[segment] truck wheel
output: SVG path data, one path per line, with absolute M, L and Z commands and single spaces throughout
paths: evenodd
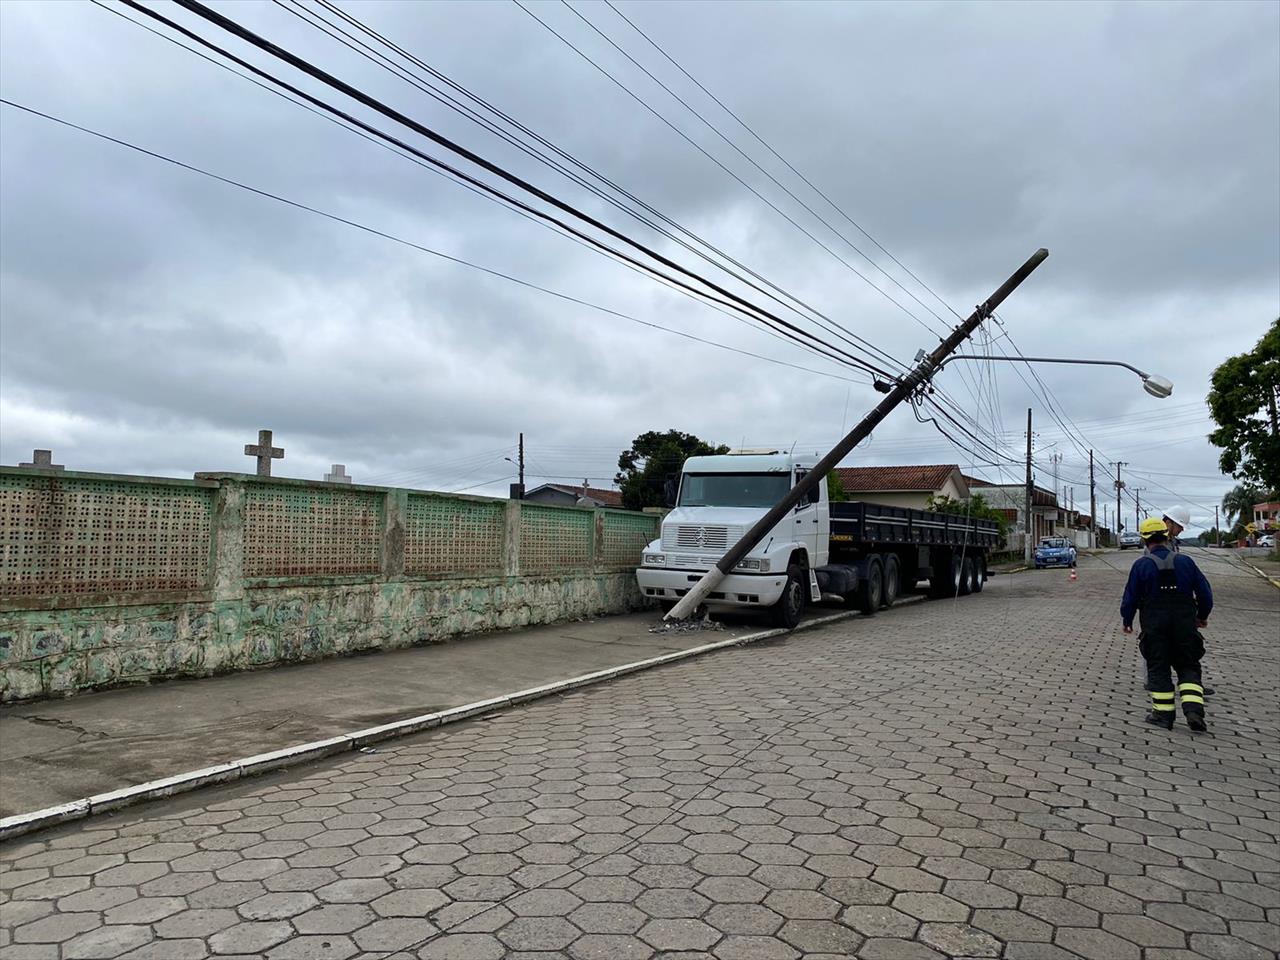
M 896 556 L 891 554 L 884 558 L 884 574 L 881 606 L 886 609 L 893 606 L 900 592 L 901 584 L 900 565 Z
M 983 591 L 987 574 L 985 562 L 985 558 L 981 557 L 974 557 L 974 576 L 972 590 L 973 593 L 980 593 Z
M 884 590 L 884 572 L 880 561 L 874 558 L 868 561 L 866 577 L 862 579 L 855 591 L 854 603 L 859 612 L 865 616 L 874 615 L 879 609 L 883 600 Z
M 799 623 L 804 610 L 808 585 L 798 564 L 790 564 L 787 570 L 787 579 L 782 596 L 775 602 L 770 612 L 773 623 L 777 626 L 793 630 Z
M 961 566 L 960 577 L 957 589 L 959 595 L 967 595 L 972 592 L 974 579 L 974 566 L 972 557 L 965 556 L 962 561 Z

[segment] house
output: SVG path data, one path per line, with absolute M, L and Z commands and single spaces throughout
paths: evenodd
M 834 472 L 838 477 L 845 493 L 850 499 L 870 501 L 887 505 L 926 509 L 930 498 L 946 496 L 954 500 L 966 500 L 970 494 L 969 487 L 957 465 L 914 465 L 898 466 L 837 467 Z
M 1034 542 L 1045 536 L 1068 536 L 1080 547 L 1093 546 L 1088 517 L 1064 508 L 1059 504 L 1055 493 L 1033 485 L 1031 534 Z M 1010 523 L 1006 545 L 1008 549 L 1016 551 L 1022 548 L 1022 538 L 1026 530 L 1026 489 L 1024 484 L 995 484 L 977 477 L 965 476 L 965 480 L 972 494 L 981 495 L 988 505 L 1002 512 Z
M 563 506 L 571 506 L 578 505 L 622 508 L 622 497 L 620 491 L 589 486 L 585 482 L 581 485 L 555 484 L 543 484 L 526 493 L 524 500 L 529 502 Z
M 1253 505 L 1253 522 L 1257 532 L 1280 530 L 1280 501 L 1269 501 Z

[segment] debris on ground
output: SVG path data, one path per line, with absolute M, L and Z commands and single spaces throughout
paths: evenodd
M 724 624 L 713 620 L 708 613 L 702 619 L 670 620 L 663 620 L 659 624 L 649 628 L 649 633 L 655 634 L 680 633 L 702 631 L 723 631 L 725 628 Z

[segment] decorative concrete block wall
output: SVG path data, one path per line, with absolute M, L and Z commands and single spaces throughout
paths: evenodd
M 643 604 L 631 574 L 644 545 L 657 536 L 659 517 L 613 510 L 551 506 L 411 490 L 227 474 L 201 474 L 191 481 L 0 467 L 0 701 L 67 695 L 88 689 L 265 667 L 350 653 L 436 642 L 466 634 L 639 609 Z

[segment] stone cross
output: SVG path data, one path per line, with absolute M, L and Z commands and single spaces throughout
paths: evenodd
M 52 463 L 52 455 L 50 450 L 44 449 L 37 449 L 33 451 L 33 462 L 25 462 L 19 463 L 19 467 L 60 471 L 64 471 L 66 466 Z
M 353 478 L 345 473 L 345 465 L 341 464 L 333 464 L 330 472 L 324 475 L 324 482 L 343 483 L 353 483 Z
M 253 456 L 257 458 L 257 475 L 270 477 L 271 473 L 271 460 L 284 458 L 284 449 L 272 446 L 272 430 L 259 430 L 258 445 L 245 444 L 244 452 L 246 456 Z

